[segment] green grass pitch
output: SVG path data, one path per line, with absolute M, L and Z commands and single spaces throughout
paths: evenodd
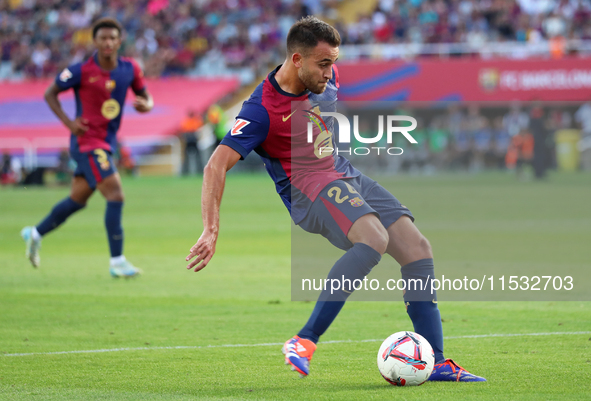
M 447 355 L 472 372 L 487 377 L 488 383 L 430 383 L 414 388 L 394 388 L 380 377 L 375 362 L 379 341 L 395 331 L 413 329 L 402 302 L 349 302 L 322 340 L 311 364 L 311 376 L 300 380 L 283 363 L 279 344 L 296 333 L 307 319 L 314 304 L 290 301 L 290 220 L 268 177 L 261 175 L 229 175 L 222 208 L 221 231 L 216 255 L 204 272 L 187 272 L 184 258 L 200 234 L 200 180 L 168 178 L 125 179 L 126 204 L 124 213 L 125 255 L 146 273 L 137 279 L 115 280 L 108 275 L 108 249 L 103 224 L 104 201 L 96 194 L 87 207 L 43 241 L 41 269 L 30 268 L 18 233 L 23 226 L 37 223 L 68 192 L 66 188 L 0 188 L 0 400 L 186 400 L 191 399 L 298 400 L 345 399 L 451 400 L 466 399 L 528 400 L 591 399 L 591 302 L 440 302 Z M 576 265 L 591 267 L 591 175 L 552 175 L 547 182 L 519 182 L 510 173 L 387 178 L 396 189 L 394 194 L 418 216 L 417 224 L 433 245 L 438 272 L 459 263 L 475 270 L 493 265 L 520 264 L 563 266 Z M 459 336 L 556 333 L 565 334 L 455 338 Z M 381 264 L 396 265 L 388 256 Z

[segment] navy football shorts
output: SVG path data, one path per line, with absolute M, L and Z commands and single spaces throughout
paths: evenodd
M 408 208 L 404 206 L 388 191 L 371 178 L 362 174 L 357 177 L 333 181 L 324 188 L 313 203 L 307 215 L 299 224 L 304 230 L 311 233 L 320 234 L 326 238 L 335 246 L 346 251 L 354 245 L 346 238 L 349 231 L 354 222 L 362 216 L 371 213 L 376 215 L 386 229 L 404 215 L 409 216 L 414 222 L 414 217 Z
M 92 189 L 96 189 L 97 184 L 109 176 L 117 172 L 111 153 L 102 149 L 96 149 L 90 152 L 72 154 L 72 158 L 76 161 L 77 165 L 74 175 L 84 177 L 87 182 Z

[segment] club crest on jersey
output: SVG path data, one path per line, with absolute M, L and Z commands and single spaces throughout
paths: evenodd
M 116 82 L 113 80 L 107 80 L 105 84 L 105 86 L 106 90 L 110 92 L 111 91 L 116 88 Z
M 237 118 L 230 132 L 232 136 L 234 136 L 242 134 L 242 129 L 247 126 L 250 122 L 243 119 Z
M 60 81 L 65 82 L 74 76 L 68 68 L 66 68 L 60 73 L 59 77 Z
M 363 205 L 365 203 L 364 200 L 359 197 L 355 197 L 349 200 L 351 206 L 355 207 L 359 207 Z

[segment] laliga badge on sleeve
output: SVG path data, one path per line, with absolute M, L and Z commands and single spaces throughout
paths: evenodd
M 66 68 L 60 73 L 59 77 L 60 81 L 65 82 L 74 76 L 68 68 Z

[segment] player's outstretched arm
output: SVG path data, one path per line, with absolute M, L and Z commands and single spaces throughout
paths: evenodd
M 191 249 L 185 260 L 190 262 L 186 269 L 192 269 L 196 272 L 206 267 L 214 254 L 219 231 L 219 213 L 221 201 L 225 184 L 226 174 L 237 162 L 240 158 L 240 154 L 231 148 L 225 145 L 219 145 L 208 162 L 204 170 L 201 205 L 202 209 L 203 231 L 198 241 Z
M 67 116 L 63 110 L 58 98 L 58 94 L 62 91 L 55 83 L 52 83 L 45 92 L 44 96 L 45 100 L 53 112 L 72 133 L 78 136 L 84 134 L 88 129 L 88 121 L 82 117 L 78 117 L 73 121 Z

